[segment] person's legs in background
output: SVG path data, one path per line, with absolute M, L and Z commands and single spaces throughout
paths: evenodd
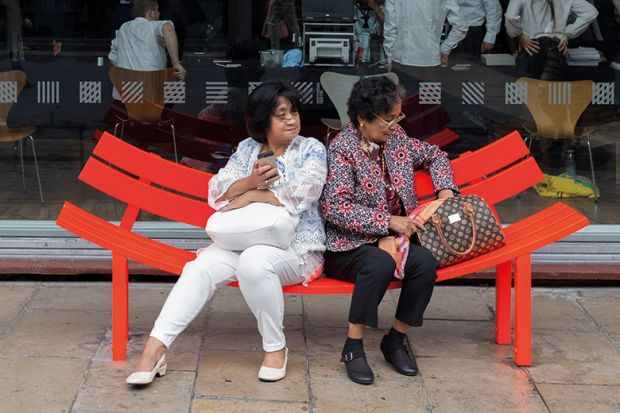
M 282 11 L 279 2 L 276 0 L 270 0 L 270 2 L 267 14 L 266 21 L 268 28 L 271 49 L 280 49 L 280 21 L 282 17 Z

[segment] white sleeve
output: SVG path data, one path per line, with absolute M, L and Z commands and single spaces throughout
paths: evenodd
M 456 1 L 457 0 L 446 0 L 445 5 L 446 16 L 448 21 L 451 26 L 451 29 L 447 37 L 441 45 L 441 52 L 447 55 L 450 53 L 467 34 L 468 28 L 463 18 L 460 13 L 460 9 Z
M 585 0 L 573 0 L 571 4 L 570 12 L 576 16 L 574 21 L 565 27 L 565 32 L 569 39 L 572 39 L 577 37 L 583 33 L 598 15 L 598 12 L 594 6 Z
M 505 25 L 508 35 L 512 38 L 519 36 L 523 33 L 522 28 L 522 10 L 524 5 L 522 0 L 510 0 L 505 15 Z
M 240 143 L 238 149 L 231 157 L 224 168 L 221 168 L 216 175 L 211 178 L 209 182 L 208 203 L 213 209 L 218 210 L 228 204 L 228 200 L 216 202 L 216 199 L 223 195 L 230 187 L 234 183 L 239 180 L 248 176 L 249 165 L 252 152 L 252 147 L 246 139 Z
M 155 21 L 156 25 L 154 27 L 156 35 L 159 40 L 163 41 L 164 37 L 163 28 L 167 23 L 171 24 L 174 29 L 174 24 L 172 21 L 168 20 L 157 20 L 159 21 Z
M 398 23 L 396 11 L 396 0 L 386 0 L 384 7 L 384 38 L 383 43 L 384 51 L 387 59 L 391 64 L 392 58 L 392 51 L 397 34 L 397 27 Z
M 108 56 L 108 57 L 111 63 L 115 66 L 117 66 L 118 52 L 117 41 L 116 37 L 111 41 L 110 52 Z M 118 36 L 118 31 L 116 31 L 116 36 Z
M 483 0 L 483 4 L 485 9 L 486 27 L 486 33 L 484 37 L 483 41 L 487 43 L 494 44 L 501 27 L 502 13 L 502 9 L 499 0 Z
M 317 140 L 312 138 L 307 138 L 307 142 L 303 143 L 301 149 L 301 157 L 303 161 L 301 169 L 294 174 L 294 179 L 269 188 L 274 194 L 280 203 L 284 205 L 288 212 L 292 214 L 298 214 L 309 209 L 320 197 L 326 181 L 327 169 L 326 151 L 324 145 Z

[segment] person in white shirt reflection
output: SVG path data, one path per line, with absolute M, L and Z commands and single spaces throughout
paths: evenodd
M 456 0 L 386 0 L 384 11 L 385 16 L 384 27 L 384 49 L 390 69 L 393 62 L 411 66 L 436 66 L 442 64 L 447 64 L 449 54 L 466 35 L 467 27 L 461 15 Z M 452 27 L 444 42 L 440 41 L 446 19 Z
M 568 52 L 568 42 L 583 33 L 598 15 L 597 9 L 586 0 L 510 0 L 505 16 L 505 24 L 508 35 L 518 40 L 520 49 L 517 59 L 517 63 L 528 77 L 546 80 L 563 80 L 567 64 L 566 59 Z M 574 16 L 570 23 L 568 18 Z
M 500 31 L 502 19 L 502 9 L 499 0 L 457 0 L 460 12 L 468 28 L 468 32 L 464 40 L 460 42 L 456 51 L 469 53 L 473 58 L 479 59 L 481 53 L 488 53 L 494 48 L 497 34 Z
M 132 3 L 133 12 L 136 18 L 123 24 L 116 32 L 116 37 L 112 40 L 109 58 L 112 64 L 122 68 L 141 71 L 152 71 L 165 69 L 167 64 L 166 49 L 169 54 L 175 77 L 181 81 L 185 78 L 186 70 L 181 63 L 179 57 L 177 36 L 172 21 L 166 20 L 159 20 L 160 16 L 158 2 L 154 0 L 137 0 Z

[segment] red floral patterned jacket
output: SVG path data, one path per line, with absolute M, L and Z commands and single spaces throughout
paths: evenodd
M 351 123 L 331 141 L 328 150 L 328 173 L 321 199 L 322 214 L 326 220 L 327 251 L 350 251 L 362 245 L 376 242 L 382 236 L 387 235 L 390 215 L 386 198 L 386 189 L 381 168 L 365 154 L 361 147 L 361 137 L 356 127 Z M 415 209 L 418 203 L 413 171 L 428 168 L 436 191 L 451 189 L 458 193 L 458 188 L 453 181 L 453 172 L 446 154 L 437 147 L 408 136 L 400 126 L 386 143 L 384 150 L 386 166 L 392 185 L 401 199 L 407 215 Z

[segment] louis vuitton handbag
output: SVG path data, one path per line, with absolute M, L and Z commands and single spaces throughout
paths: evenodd
M 426 205 L 422 213 L 428 217 L 425 226 L 426 231 L 417 231 L 420 244 L 430 250 L 439 263 L 439 267 L 444 267 L 461 262 L 497 249 L 505 244 L 505 237 L 501 226 L 490 208 L 482 198 L 473 195 L 431 201 Z

